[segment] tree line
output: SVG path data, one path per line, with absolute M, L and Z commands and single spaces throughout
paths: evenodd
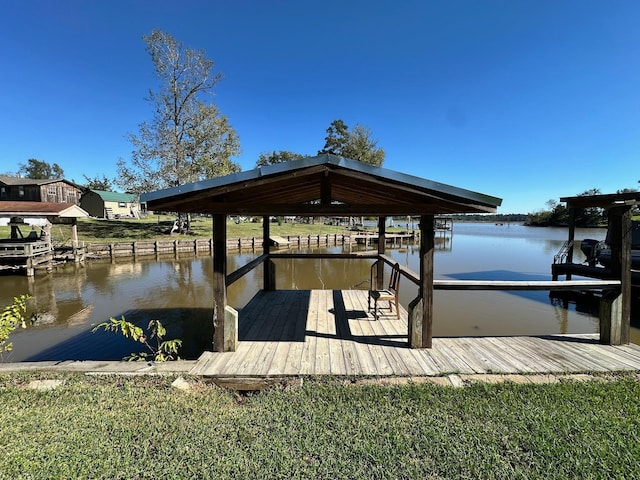
M 525 224 L 531 226 L 567 226 L 569 223 L 569 210 L 566 206 L 553 199 L 547 200 L 547 209 L 534 212 L 528 214 Z M 586 208 L 576 208 L 574 212 L 574 218 L 575 226 L 580 227 L 595 227 L 606 226 L 608 221 L 606 209 L 598 207 L 588 207 Z M 597 195 L 603 193 L 598 189 L 594 188 L 583 192 L 576 196 L 588 196 Z M 616 193 L 629 193 L 634 192 L 637 190 L 625 188 L 617 191 Z M 640 213 L 636 207 L 634 214 Z

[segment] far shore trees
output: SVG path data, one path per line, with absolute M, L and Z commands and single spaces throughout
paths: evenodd
M 32 158 L 28 160 L 26 164 L 20 164 L 19 173 L 24 174 L 24 178 L 35 179 L 58 179 L 64 177 L 64 171 L 57 163 L 49 164 L 48 162 Z
M 271 165 L 301 159 L 307 156 L 293 152 L 281 150 L 281 151 L 264 152 L 260 154 L 256 163 L 257 167 Z
M 566 226 L 569 222 L 569 210 L 563 205 L 553 199 L 546 201 L 548 209 L 528 214 L 528 218 L 525 224 L 531 226 Z M 607 221 L 604 209 L 597 207 L 590 207 L 586 208 L 576 209 L 575 218 L 575 225 L 579 227 L 594 227 L 606 225 Z M 577 196 L 587 196 L 596 195 L 601 193 L 599 189 L 594 188 L 578 194 Z
M 385 151 L 381 148 L 377 148 L 377 141 L 373 139 L 369 128 L 357 123 L 350 132 L 348 127 L 340 118 L 332 122 L 326 131 L 327 135 L 325 139 L 325 144 L 322 150 L 318 151 L 318 154 L 330 153 L 375 166 L 382 166 L 385 158 Z
M 108 179 L 104 174 L 101 179 L 98 175 L 92 178 L 91 178 L 84 174 L 83 176 L 85 180 L 84 187 L 91 190 L 108 191 L 112 191 L 112 180 Z
M 377 148 L 377 141 L 373 139 L 369 128 L 358 124 L 350 131 L 348 126 L 341 119 L 333 120 L 327 130 L 324 147 L 317 154 L 333 154 L 375 166 L 382 166 L 386 154 L 382 148 Z M 285 150 L 275 151 L 261 153 L 256 162 L 257 167 L 276 164 L 304 158 L 309 156 Z
M 134 147 L 130 163 L 120 159 L 117 164 L 118 176 L 115 182 L 128 192 L 137 193 L 172 187 L 187 183 L 240 171 L 240 165 L 230 159 L 240 153 L 239 139 L 227 119 L 208 98 L 221 78 L 221 74 L 213 72 L 214 62 L 206 57 L 203 51 L 186 48 L 171 35 L 159 30 L 153 30 L 150 34 L 143 37 L 147 51 L 151 57 L 159 84 L 158 91 L 150 90 L 148 100 L 152 103 L 154 114 L 151 122 L 144 122 L 139 125 L 139 133 L 128 135 Z

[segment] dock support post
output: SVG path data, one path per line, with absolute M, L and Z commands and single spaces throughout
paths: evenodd
M 434 215 L 421 215 L 420 220 L 420 266 L 419 301 L 414 300 L 410 306 L 409 324 L 409 340 L 411 348 L 432 348 L 433 301 L 433 270 L 434 272 L 433 264 L 435 244 Z M 419 328 L 421 331 L 414 333 L 411 331 Z
M 270 291 L 275 289 L 275 264 L 269 258 L 263 262 L 263 289 L 266 291 Z M 263 216 L 263 254 L 268 256 L 270 247 L 270 220 L 269 216 Z
M 410 348 L 419 348 L 422 343 L 423 319 L 423 304 L 422 297 L 418 296 L 408 304 L 408 337 Z
M 569 211 L 569 222 L 568 241 L 570 245 L 569 250 L 567 254 L 566 263 L 572 264 L 573 260 L 573 255 L 574 245 L 573 245 L 575 238 L 575 208 L 571 208 Z M 566 275 L 566 280 L 571 280 L 572 276 L 569 271 Z
M 378 256 L 385 255 L 386 239 L 386 217 L 379 217 L 378 220 L 378 247 L 377 245 Z M 379 290 L 384 289 L 384 265 L 385 265 L 383 261 L 378 260 L 377 265 L 377 270 L 376 274 L 377 284 L 375 288 Z
M 225 331 L 227 326 L 226 315 L 227 300 L 226 291 L 226 271 L 227 267 L 226 254 L 226 216 L 223 214 L 213 214 L 213 276 L 212 280 L 213 288 L 213 324 L 214 328 L 213 351 L 225 352 L 229 344 L 228 340 L 231 333 Z
M 237 350 L 238 340 L 238 312 L 233 308 L 227 305 L 224 310 L 224 352 L 232 352 Z
M 631 297 L 631 257 L 632 231 L 631 210 L 629 206 L 610 208 L 608 212 L 611 237 L 610 235 L 611 255 L 611 270 L 621 281 L 620 303 L 621 327 L 620 336 L 618 344 L 628 344 L 630 339 Z
M 622 297 L 619 291 L 611 291 L 604 294 L 600 302 L 599 312 L 600 324 L 600 343 L 608 345 L 621 345 L 629 342 L 623 342 L 623 332 Z

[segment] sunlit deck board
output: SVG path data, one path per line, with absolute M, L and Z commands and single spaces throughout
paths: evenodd
M 630 366 L 630 367 L 637 364 L 637 360 L 640 355 L 640 345 L 632 344 L 622 346 L 624 347 L 620 349 L 613 349 L 613 351 L 608 351 L 606 352 L 612 355 L 616 355 L 617 359 L 622 362 Z
M 298 375 L 302 370 L 303 355 L 307 346 L 306 338 L 307 320 L 308 311 L 306 302 L 302 301 L 297 304 L 293 312 L 292 318 L 296 324 L 295 331 L 294 340 L 288 344 L 289 348 L 285 368 L 284 366 L 285 373 Z M 305 291 L 305 295 L 309 296 L 310 292 Z
M 388 360 L 383 347 L 378 341 L 380 337 L 376 335 L 372 325 L 373 317 L 370 320 L 368 317 L 362 319 L 358 318 L 351 322 L 349 322 L 350 326 L 354 325 L 358 330 L 360 334 L 356 334 L 356 342 L 362 345 L 366 345 L 371 355 L 372 364 L 366 366 L 366 374 L 373 375 L 377 374 L 382 375 L 394 375 L 394 370 Z
M 433 349 L 436 352 L 428 352 L 435 357 L 441 371 L 463 373 L 473 374 L 479 372 L 475 370 L 471 364 L 475 362 L 466 358 L 468 356 L 457 342 L 453 342 L 451 338 L 441 338 L 437 339 L 433 338 Z
M 282 361 L 284 363 L 281 358 L 274 359 L 277 349 L 280 345 L 280 342 L 283 341 L 285 329 L 290 311 L 289 305 L 294 302 L 293 292 L 285 290 L 285 294 L 281 301 L 272 304 L 272 308 L 267 315 L 271 319 L 266 336 L 270 341 L 261 342 L 265 345 L 258 356 L 256 363 L 257 369 L 256 375 L 262 376 L 267 375 L 271 366 L 272 362 Z M 242 373 L 254 371 L 255 366 L 248 362 Z M 286 357 L 286 352 L 281 351 L 280 355 Z
M 532 352 L 536 352 L 532 359 L 539 360 L 541 359 L 555 366 L 552 369 L 560 372 L 565 371 L 590 371 L 592 367 L 591 361 L 586 365 L 580 362 L 580 359 L 575 356 L 570 348 L 568 348 L 568 344 L 571 343 L 571 339 L 565 339 L 563 348 L 559 349 L 555 343 L 560 340 L 553 340 L 552 337 L 524 337 L 519 340 L 528 345 Z
M 301 371 L 302 374 L 314 374 L 316 365 L 316 356 L 318 341 L 317 331 L 318 319 L 318 307 L 317 302 L 313 301 L 316 298 L 310 295 L 308 307 L 308 313 L 306 321 L 306 325 L 304 346 L 302 354 Z
M 329 312 L 328 321 L 326 324 L 326 328 L 329 351 L 330 368 L 331 374 L 342 375 L 346 375 L 348 372 L 344 354 L 344 348 L 341 336 L 338 335 L 339 325 L 338 313 L 335 309 L 333 295 L 322 295 L 323 299 L 322 304 L 325 310 Z
M 593 371 L 608 371 L 614 369 L 621 369 L 625 367 L 624 363 L 620 362 L 613 358 L 607 357 L 604 353 L 596 354 L 594 350 L 588 347 L 591 346 L 583 341 L 579 343 L 568 341 L 563 343 L 563 347 L 568 354 L 574 359 L 576 364 L 579 364 L 583 368 Z
M 424 376 L 457 373 L 569 373 L 599 371 L 640 370 L 640 345 L 609 346 L 598 344 L 597 335 L 589 334 L 505 337 L 463 337 L 433 338 L 433 349 L 410 349 L 407 345 L 407 312 L 402 308 L 399 321 L 394 315 L 382 316 L 376 320 L 367 310 L 367 290 L 314 290 L 260 292 L 240 311 L 238 348 L 236 352 L 205 352 L 192 370 L 191 374 L 222 377 L 268 377 L 310 375 Z
M 340 341 L 340 346 L 343 355 L 345 371 L 346 375 L 358 375 L 362 370 L 358 354 L 346 315 L 346 310 L 342 296 L 338 295 L 338 292 L 332 292 L 333 305 L 336 327 L 336 333 Z
M 315 334 L 317 338 L 316 342 L 315 371 L 327 371 L 331 373 L 332 360 L 330 356 L 330 324 L 329 317 L 330 315 L 326 300 L 327 295 L 322 294 L 324 291 L 316 290 L 311 291 L 311 303 L 314 304 L 314 314 L 316 317 L 316 325 Z
M 530 352 L 522 348 L 516 340 L 516 337 L 479 337 L 491 347 L 498 349 L 504 354 L 509 356 L 511 363 L 523 373 L 535 373 L 541 371 L 546 371 L 546 367 L 539 365 L 533 365 L 527 357 Z
M 546 372 L 550 373 L 563 371 L 561 364 L 554 360 L 539 354 L 539 353 L 535 344 L 529 341 L 529 337 L 508 337 L 510 348 L 512 348 L 517 356 L 525 361 L 530 367 L 533 372 Z M 537 353 L 535 355 L 531 355 L 532 351 Z
M 343 302 L 344 314 L 345 322 L 353 340 L 353 345 L 358 357 L 360 366 L 361 372 L 371 372 L 370 375 L 375 375 L 379 373 L 377 369 L 376 357 L 369 347 L 368 343 L 361 341 L 364 339 L 365 333 L 359 321 L 355 318 L 351 318 L 357 315 L 348 315 L 346 311 L 356 312 L 358 311 L 353 309 L 354 299 L 359 293 L 352 291 L 344 291 L 340 297 Z

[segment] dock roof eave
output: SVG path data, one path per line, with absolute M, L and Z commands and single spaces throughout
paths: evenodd
M 302 215 L 309 216 L 332 215 L 397 215 L 406 214 L 493 213 L 501 203 L 501 199 L 401 173 L 326 154 L 319 156 L 269 166 L 172 188 L 143 194 L 140 201 L 146 201 L 149 210 L 155 210 L 253 215 Z
M 566 203 L 568 208 L 583 208 L 592 207 L 611 208 L 619 206 L 627 206 L 640 205 L 640 192 L 630 192 L 626 193 L 605 194 L 591 195 L 583 195 L 568 197 L 561 197 L 560 201 Z

